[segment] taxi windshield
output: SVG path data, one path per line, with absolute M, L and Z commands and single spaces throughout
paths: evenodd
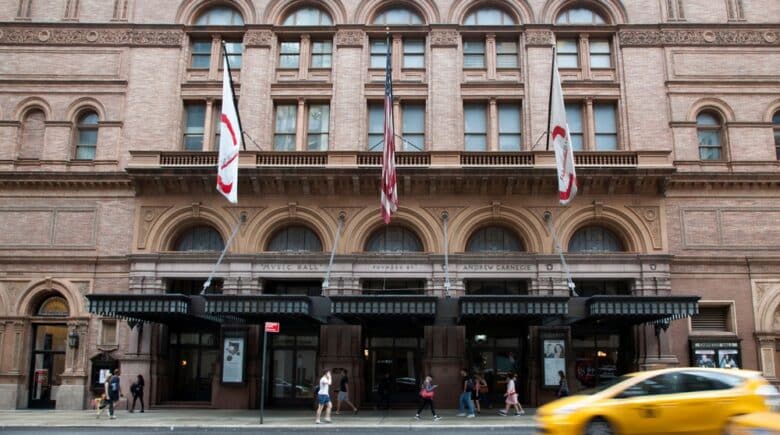
M 592 395 L 598 393 L 607 389 L 617 384 L 627 380 L 632 377 L 628 375 L 624 375 L 613 379 L 595 387 L 588 389 L 580 391 L 576 394 L 587 395 Z

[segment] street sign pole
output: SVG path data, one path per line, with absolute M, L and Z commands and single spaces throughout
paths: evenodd
M 262 365 L 261 387 L 260 408 L 260 424 L 263 424 L 264 414 L 264 406 L 265 388 L 266 384 L 265 380 L 266 376 L 266 352 L 267 348 L 268 332 L 264 330 L 263 342 Z

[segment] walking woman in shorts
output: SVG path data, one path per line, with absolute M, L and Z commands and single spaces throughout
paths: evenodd
M 318 399 L 318 407 L 316 413 L 316 418 L 315 423 L 320 424 L 322 423 L 320 419 L 323 407 L 326 407 L 325 423 L 331 423 L 331 415 L 332 403 L 331 403 L 329 390 L 332 382 L 331 374 L 330 370 L 325 369 L 319 382 Z
M 510 373 L 507 378 L 508 379 L 507 386 L 507 390 L 505 394 L 505 409 L 497 412 L 503 416 L 507 416 L 510 407 L 514 407 L 516 412 L 515 416 L 525 415 L 525 412 L 520 404 L 518 400 L 518 395 L 516 389 L 517 374 Z
M 421 417 L 420 414 L 424 409 L 428 405 L 430 405 L 431 411 L 434 421 L 437 421 L 441 419 L 437 414 L 435 410 L 433 401 L 434 395 L 434 391 L 437 385 L 433 385 L 431 376 L 427 376 L 424 381 L 420 391 L 420 395 L 421 401 L 415 417 L 416 420 L 420 420 Z

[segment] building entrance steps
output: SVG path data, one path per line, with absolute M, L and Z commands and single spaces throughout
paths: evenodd
M 114 427 L 149 428 L 224 428 L 246 428 L 283 429 L 306 428 L 315 426 L 315 411 L 289 410 L 266 410 L 263 425 L 259 424 L 259 410 L 172 409 L 160 409 L 152 408 L 143 413 L 130 413 L 125 409 L 116 411 L 116 420 L 110 420 L 105 413 L 97 420 L 93 410 L 64 411 L 60 410 L 14 410 L 0 411 L 0 431 L 17 428 L 55 427 L 60 428 L 91 428 Z M 420 421 L 414 420 L 415 410 L 398 410 L 384 411 L 362 410 L 355 416 L 351 412 L 332 416 L 332 427 L 348 430 L 376 430 L 385 428 L 406 429 L 422 428 L 429 426 L 458 428 L 479 427 L 484 429 L 529 428 L 533 426 L 534 409 L 526 409 L 526 415 L 518 417 L 501 417 L 493 410 L 469 419 L 455 416 L 459 412 L 454 409 L 438 410 L 442 420 L 434 422 L 427 408 Z

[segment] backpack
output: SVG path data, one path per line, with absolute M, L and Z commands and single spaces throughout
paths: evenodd
M 138 393 L 138 385 L 137 383 L 133 383 L 130 388 L 130 392 L 135 395 L 136 394 Z
M 110 386 L 111 392 L 118 392 L 119 388 L 119 378 L 115 377 L 113 378 L 112 378 L 110 382 Z
M 473 377 L 467 380 L 467 391 L 476 391 L 475 386 L 475 382 Z

